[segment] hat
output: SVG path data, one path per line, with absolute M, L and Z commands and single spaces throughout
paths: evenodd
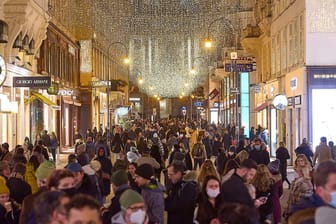
M 125 170 L 118 170 L 114 172 L 111 177 L 111 183 L 113 183 L 116 187 L 117 185 L 117 187 L 128 183 L 128 176 Z
M 317 209 L 315 215 L 315 223 L 318 224 L 330 224 L 335 223 L 336 211 L 336 209 L 328 206 L 322 206 Z
M 101 168 L 101 163 L 97 160 L 91 160 L 90 164 L 93 170 L 94 169 L 97 173 Z
M 146 179 L 150 180 L 153 175 L 154 177 L 154 170 L 152 166 L 149 164 L 145 163 L 140 165 L 139 165 L 136 170 L 135 173 L 141 177 L 145 178 Z
M 56 168 L 55 164 L 52 161 L 46 160 L 42 162 L 36 170 L 35 173 L 35 177 L 36 175 L 37 179 L 43 180 L 47 178 Z
M 144 201 L 143 197 L 137 192 L 133 190 L 129 189 L 128 189 L 122 193 L 119 200 L 120 205 L 123 209 L 127 209 L 132 205 L 138 203 L 143 203 Z
M 270 171 L 274 173 L 279 172 L 279 169 L 280 161 L 281 160 L 277 159 L 273 161 L 268 164 L 268 167 Z
M 78 163 L 70 163 L 69 165 L 68 163 L 67 169 L 73 172 L 78 172 L 82 171 L 82 166 Z
M 6 184 L 6 182 L 4 178 L 0 176 L 0 194 L 8 194 L 10 193 L 9 189 Z

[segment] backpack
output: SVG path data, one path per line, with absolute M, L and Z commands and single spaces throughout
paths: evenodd
M 203 155 L 203 151 L 201 145 L 201 143 L 196 143 L 193 147 L 192 153 L 193 157 L 196 157 L 201 158 Z

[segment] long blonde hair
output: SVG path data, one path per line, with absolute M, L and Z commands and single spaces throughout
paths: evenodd
M 265 192 L 270 189 L 270 188 L 272 184 L 272 177 L 267 166 L 263 164 L 259 164 L 257 167 L 257 171 L 255 176 L 253 180 L 252 179 L 252 184 L 254 185 L 256 189 L 260 191 Z
M 206 159 L 203 163 L 200 169 L 200 172 L 198 178 L 198 182 L 201 183 L 204 181 L 205 177 L 211 175 L 216 176 L 220 180 L 219 175 L 213 163 L 210 159 Z
M 301 175 L 305 178 L 310 180 L 311 178 L 311 177 L 310 173 L 312 169 L 309 162 L 307 158 L 304 154 L 298 154 L 294 164 L 294 169 L 297 173 Z M 301 167 L 299 166 L 297 161 L 300 159 L 303 159 L 305 162 L 305 167 Z

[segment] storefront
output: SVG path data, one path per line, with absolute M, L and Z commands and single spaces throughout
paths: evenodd
M 319 67 L 307 67 L 308 83 L 308 111 L 309 121 L 308 125 L 309 135 L 309 141 L 311 141 L 313 150 L 315 150 L 315 148 L 320 142 L 320 138 L 323 136 L 327 138 L 327 141 L 336 141 L 336 121 L 335 117 L 336 111 L 336 101 L 334 100 L 336 97 L 336 67 L 321 66 Z M 300 98 L 297 97 L 296 102 L 299 102 Z
M 306 75 L 305 68 L 300 68 L 296 70 L 287 74 L 285 80 L 286 95 L 288 99 L 288 103 L 286 121 L 286 125 L 287 141 L 286 145 L 291 155 L 294 155 L 294 151 L 301 143 L 303 138 L 308 138 L 308 141 L 312 141 L 308 135 L 307 103 L 307 99 L 306 82 Z
M 58 121 L 62 122 L 59 124 L 61 129 L 61 145 L 64 146 L 73 146 L 75 142 L 74 143 L 74 138 L 73 138 L 76 131 L 79 131 L 79 117 L 81 102 L 79 96 L 79 92 L 72 89 L 65 88 L 59 90 L 58 95 L 62 103 L 61 108 L 61 119 Z

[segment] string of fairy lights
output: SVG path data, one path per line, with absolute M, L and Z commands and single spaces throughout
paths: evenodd
M 217 57 L 220 52 L 213 50 L 206 50 L 203 46 L 204 40 L 207 36 L 209 23 L 224 16 L 238 29 L 242 18 L 247 20 L 252 15 L 248 14 L 244 17 L 237 18 L 236 14 L 241 11 L 251 11 L 251 1 L 223 0 L 79 0 L 49 0 L 49 12 L 54 20 L 59 22 L 80 40 L 89 39 L 95 36 L 96 40 L 106 46 L 115 41 L 123 42 L 127 46 L 131 63 L 129 69 L 131 82 L 136 83 L 140 77 L 143 83 L 139 86 L 140 90 L 150 95 L 156 95 L 162 97 L 173 97 L 190 94 L 194 89 L 203 84 L 206 80 L 209 65 L 213 65 L 212 59 Z M 211 26 L 211 38 L 219 45 L 234 46 L 236 35 L 226 26 L 224 22 L 220 20 Z M 201 57 L 206 60 L 193 60 Z M 193 68 L 195 72 L 190 72 Z

